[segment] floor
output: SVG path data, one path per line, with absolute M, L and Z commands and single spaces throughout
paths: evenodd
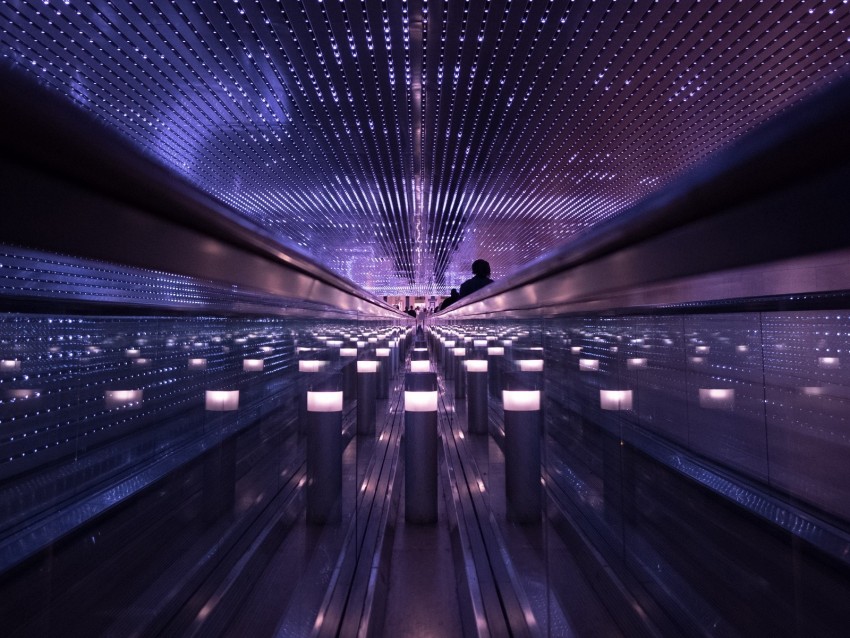
M 404 498 L 402 490 L 392 554 L 392 567 L 386 617 L 384 623 L 383 635 L 396 637 L 449 638 L 463 635 L 456 586 L 455 573 L 443 494 L 438 497 L 438 523 L 434 525 L 408 525 L 404 519 Z

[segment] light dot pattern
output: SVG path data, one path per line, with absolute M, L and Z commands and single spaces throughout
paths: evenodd
M 0 2 L 0 56 L 123 134 L 140 149 L 274 235 L 293 242 L 337 272 L 377 294 L 444 295 L 468 276 L 469 263 L 477 257 L 488 258 L 498 279 L 641 200 L 757 126 L 846 74 L 850 45 L 850 5 L 844 0 L 732 1 L 451 0 L 431 0 L 420 3 L 356 0 L 138 0 L 118 1 L 6 0 Z

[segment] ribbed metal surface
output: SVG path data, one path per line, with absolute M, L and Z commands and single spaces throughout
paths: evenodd
M 272 0 L 79 2 L 17 0 L 0 2 L 0 52 L 4 58 L 122 133 L 154 158 L 274 235 L 296 243 L 337 272 L 376 293 L 444 293 L 467 277 L 469 264 L 476 256 L 490 259 L 497 279 L 604 219 L 613 217 L 748 131 L 842 75 L 848 67 L 850 8 L 840 0 L 817 2 L 719 2 L 551 0 L 547 2 L 406 0 L 399 2 Z

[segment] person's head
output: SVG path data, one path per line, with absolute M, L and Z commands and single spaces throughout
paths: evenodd
M 482 259 L 478 259 L 473 262 L 472 267 L 472 273 L 477 276 L 488 277 L 490 276 L 490 265 L 487 261 Z
M 453 298 L 457 297 L 459 293 L 458 293 L 457 289 L 453 288 L 452 288 L 450 292 L 450 297 Z

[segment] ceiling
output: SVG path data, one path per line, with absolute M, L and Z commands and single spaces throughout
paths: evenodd
M 584 230 L 624 210 L 781 111 L 846 74 L 850 60 L 850 6 L 846 0 L 694 0 L 489 0 L 441 2 L 382 0 L 7 0 L 0 2 L 0 55 L 126 136 L 143 151 L 276 236 L 295 243 L 326 266 L 377 294 L 443 294 L 466 278 L 473 259 L 487 258 L 499 279 Z

